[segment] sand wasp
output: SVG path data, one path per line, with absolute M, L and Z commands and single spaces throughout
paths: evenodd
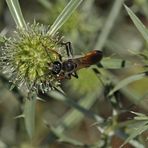
M 71 42 L 67 42 L 63 43 L 60 43 L 65 46 L 68 58 L 67 59 L 63 61 L 61 55 L 57 53 L 57 56 L 58 54 L 60 60 L 59 61 L 55 61 L 50 64 L 51 66 L 51 73 L 55 76 L 60 80 L 66 79 L 70 79 L 71 77 L 72 76 L 76 78 L 78 78 L 77 71 L 80 69 L 85 68 L 98 63 L 99 62 L 100 62 L 103 57 L 103 55 L 102 51 L 97 50 L 93 50 L 86 53 L 85 55 L 77 57 L 78 56 L 73 56 L 72 48 L 71 46 Z

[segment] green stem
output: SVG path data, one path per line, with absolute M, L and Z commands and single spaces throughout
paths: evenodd
M 114 23 L 116 19 L 119 14 L 121 7 L 124 1 L 125 0 L 115 0 L 115 1 L 110 13 L 109 14 L 109 15 L 103 29 L 98 39 L 97 43 L 95 47 L 95 49 L 97 49 L 101 50 L 103 47 L 112 28 Z
M 25 28 L 26 27 L 26 23 L 22 14 L 22 13 L 18 0 L 6 0 L 6 2 L 8 6 L 12 16 L 17 26 L 17 27 L 21 28 Z
M 28 98 L 25 100 L 24 111 L 23 116 L 24 114 L 25 125 L 27 132 L 31 140 L 32 138 L 34 133 L 35 127 L 35 111 L 36 101 L 36 97 L 37 97 L 35 92 L 31 92 L 28 94 Z
M 83 113 L 81 109 L 81 111 L 79 110 L 74 110 L 79 108 L 74 108 L 76 109 L 72 109 L 66 113 L 64 117 L 62 117 L 59 121 L 59 125 L 53 130 L 57 133 L 59 134 L 57 135 L 60 135 L 65 132 L 67 127 L 74 127 L 79 122 L 83 119 L 84 115 L 87 116 L 91 117 L 87 114 L 85 114 L 84 110 Z M 78 105 L 82 106 L 83 108 L 88 110 L 89 109 L 90 109 L 92 105 L 93 105 L 96 100 L 96 98 L 97 98 L 95 94 L 93 95 L 94 94 L 89 94 L 85 96 L 85 99 L 80 100 L 78 103 Z M 100 123 L 104 122 L 103 121 L 103 119 L 97 115 L 97 116 L 94 114 L 93 118 Z M 74 107 L 72 104 L 70 105 Z
M 73 12 L 79 5 L 83 0 L 71 0 L 63 10 L 57 18 L 51 27 L 48 33 L 51 35 L 53 35 L 57 32 L 59 28 L 61 28 L 62 25 L 66 22 Z

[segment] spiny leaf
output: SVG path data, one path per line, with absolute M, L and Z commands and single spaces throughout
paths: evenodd
M 31 139 L 32 139 L 34 131 L 35 125 L 35 111 L 36 99 L 36 95 L 32 93 L 31 92 L 31 96 L 28 97 L 30 98 L 27 98 L 25 102 L 24 113 L 25 126 L 28 134 L 30 138 Z
M 129 61 L 121 59 L 111 58 L 103 58 L 102 62 L 101 60 L 101 65 L 103 65 L 103 68 L 108 69 L 118 69 L 125 68 L 133 66 L 133 65 L 134 64 Z
M 132 11 L 132 10 L 125 5 L 124 5 L 130 17 L 135 25 L 142 35 L 143 37 L 146 41 L 147 43 L 148 41 L 148 30 L 147 29 L 139 19 Z
M 71 0 L 63 10 L 54 22 L 50 29 L 48 33 L 51 35 L 54 35 L 58 30 L 67 20 L 71 15 L 73 12 L 79 5 L 83 0 Z
M 115 92 L 129 84 L 133 82 L 141 79 L 145 77 L 146 76 L 145 72 L 142 73 L 130 76 L 126 78 L 121 81 L 110 91 L 109 96 L 110 96 Z
M 13 18 L 17 26 L 17 27 L 24 28 L 26 27 L 26 23 L 23 17 L 20 6 L 18 0 L 6 0 L 8 6 L 12 16 L 13 16 Z
M 127 143 L 133 139 L 137 136 L 139 135 L 148 129 L 148 124 L 147 126 L 144 122 L 144 125 L 136 128 L 132 129 L 132 133 L 130 135 L 120 147 L 121 148 Z M 147 123 L 147 122 L 146 121 L 146 123 Z

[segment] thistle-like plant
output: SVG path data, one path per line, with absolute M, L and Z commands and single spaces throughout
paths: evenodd
M 57 31 L 62 25 L 81 1 L 71 1 L 63 13 L 57 19 L 54 24 L 50 27 L 45 26 L 41 24 L 35 22 L 35 20 L 33 24 L 26 24 L 24 20 L 20 11 L 17 1 L 7 2 L 9 6 L 15 21 L 17 25 L 17 28 L 12 37 L 6 38 L 3 48 L 2 46 L 1 60 L 1 64 L 2 72 L 6 74 L 9 79 L 14 85 L 21 86 L 25 86 L 29 90 L 38 91 L 39 89 L 44 92 L 56 87 L 60 85 L 60 82 L 52 72 L 52 63 L 55 61 L 59 61 L 60 57 L 65 58 L 66 56 L 64 47 L 61 46 L 62 39 L 57 32 Z M 68 9 L 70 9 L 71 13 L 68 12 Z M 12 7 L 15 5 L 15 8 Z
M 9 79 L 13 84 L 13 86 L 21 86 L 26 87 L 29 93 L 28 92 L 26 96 L 30 99 L 25 99 L 24 111 L 21 117 L 24 116 L 26 129 L 30 137 L 34 136 L 33 135 L 35 123 L 35 108 L 37 93 L 39 89 L 44 92 L 56 87 L 60 85 L 59 81 L 56 77 L 51 71 L 52 67 L 52 63 L 55 61 L 59 61 L 61 57 L 66 58 L 66 54 L 65 48 L 61 45 L 62 39 L 57 32 L 59 29 L 66 21 L 82 1 L 83 0 L 71 0 L 60 14 L 55 21 L 50 27 L 35 22 L 32 24 L 28 23 L 28 25 L 24 20 L 18 0 L 6 0 L 8 6 L 14 20 L 16 24 L 16 29 L 13 35 L 9 38 L 5 37 L 4 38 L 0 36 L 0 42 L 2 43 L 0 57 L 0 66 L 3 72 Z
M 34 24 L 30 25 L 28 24 L 26 28 L 18 28 L 15 32 L 15 36 L 6 40 L 4 47 L 2 49 L 2 64 L 3 72 L 6 73 L 10 80 L 13 84 L 17 84 L 19 86 L 25 85 L 30 91 L 30 89 L 34 89 L 36 90 L 40 89 L 43 91 L 45 91 L 57 86 L 59 83 L 55 76 L 52 74 L 51 69 L 52 62 L 55 61 L 59 60 L 59 58 L 58 53 L 62 56 L 66 55 L 65 54 L 64 49 L 60 46 L 61 38 L 56 34 L 53 36 L 49 35 L 48 32 L 49 28 L 34 22 Z

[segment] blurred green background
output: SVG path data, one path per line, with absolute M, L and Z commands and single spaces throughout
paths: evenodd
M 66 41 L 71 41 L 75 55 L 82 55 L 89 51 L 94 49 L 103 50 L 104 58 L 101 64 L 105 65 L 104 63 L 109 60 L 107 67 L 99 68 L 96 66 L 92 66 L 91 68 L 83 69 L 78 72 L 79 79 L 73 78 L 62 83 L 62 88 L 66 95 L 66 97 L 56 93 L 56 92 L 44 94 L 40 92 L 38 97 L 42 99 L 37 101 L 36 105 L 35 132 L 31 141 L 26 132 L 23 118 L 15 118 L 23 113 L 24 105 L 24 91 L 17 88 L 15 88 L 11 91 L 9 90 L 10 86 L 9 81 L 4 74 L 0 73 L 0 148 L 5 148 L 9 147 L 13 148 L 29 148 L 36 147 L 65 148 L 90 147 L 118 148 L 128 136 L 126 132 L 126 129 L 130 128 L 130 123 L 125 124 L 123 127 L 122 124 L 136 116 L 129 111 L 140 112 L 146 114 L 148 113 L 148 81 L 147 77 L 133 82 L 114 93 L 111 97 L 108 95 L 110 91 L 115 85 L 120 84 L 120 80 L 133 75 L 138 74 L 146 70 L 145 65 L 148 65 L 148 57 L 144 56 L 148 51 L 148 45 L 134 25 L 123 5 L 119 4 L 114 8 L 115 3 L 118 3 L 114 0 L 84 0 L 66 23 L 62 27 L 59 31 Z M 26 1 L 20 0 L 20 5 L 26 22 L 30 22 L 36 21 L 46 25 L 51 25 L 69 1 L 67 0 L 24 0 Z M 0 25 L 1 35 L 11 36 L 15 28 L 15 24 L 4 0 L 0 0 Z M 124 2 L 139 18 L 144 25 L 148 27 L 148 4 L 147 0 L 125 0 Z M 147 138 L 148 133 L 145 130 L 136 140 L 139 144 L 138 146 L 148 147 Z M 136 147 L 134 144 L 125 144 L 124 148 L 131 148 Z M 117 65 L 122 65 L 120 61 L 125 60 L 126 66 L 123 68 Z M 108 30 L 104 30 L 108 20 Z M 96 68 L 98 73 L 94 73 L 93 68 Z M 120 12 L 111 12 L 114 10 L 118 10 Z M 110 18 L 109 15 L 112 13 L 113 14 Z M 131 65 L 127 65 L 129 61 Z

